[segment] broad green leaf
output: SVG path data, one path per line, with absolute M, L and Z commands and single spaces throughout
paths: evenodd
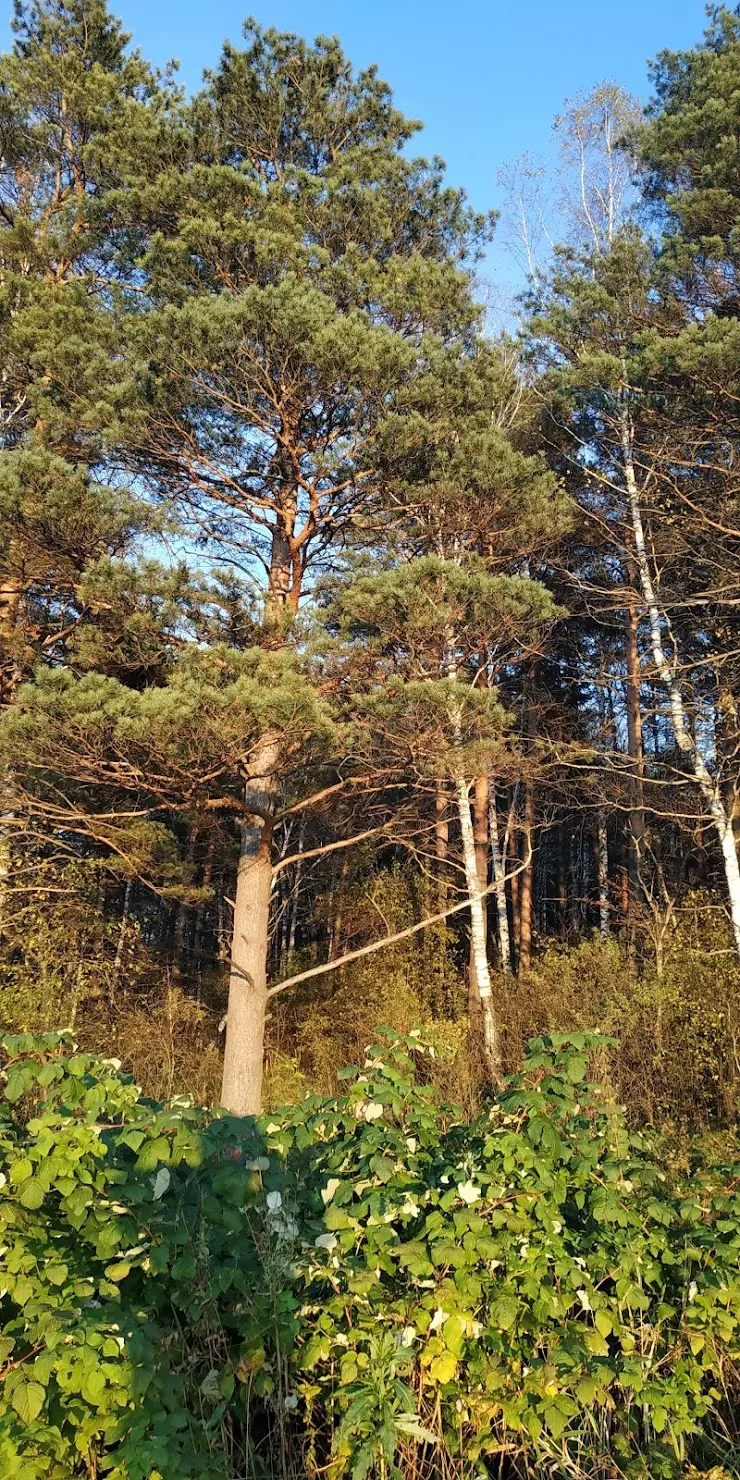
M 30 1424 L 37 1419 L 44 1405 L 46 1396 L 44 1386 L 29 1379 L 16 1384 L 13 1389 L 11 1401 L 13 1407 L 23 1423 Z

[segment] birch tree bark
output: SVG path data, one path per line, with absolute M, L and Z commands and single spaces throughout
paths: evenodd
M 476 856 L 475 841 L 468 782 L 463 776 L 457 776 L 454 781 L 461 834 L 463 859 L 471 921 L 471 950 L 481 1011 L 485 1055 L 488 1068 L 493 1078 L 499 1077 L 501 1066 L 500 1048 L 493 1009 L 491 976 L 487 957 L 486 930 L 483 899 Z
M 645 840 L 644 786 L 644 760 L 642 732 L 640 653 L 638 639 L 639 627 L 638 610 L 632 600 L 626 610 L 626 708 L 628 753 L 630 764 L 629 861 L 628 869 L 630 904 L 638 899 Z
M 672 726 L 676 743 L 689 765 L 719 840 L 723 860 L 735 949 L 740 957 L 740 865 L 731 818 L 725 805 L 718 780 L 713 777 L 706 764 L 692 733 L 675 663 L 670 661 L 663 647 L 663 619 L 651 570 L 644 529 L 640 493 L 635 470 L 632 428 L 628 408 L 622 404 L 620 416 L 621 441 L 625 479 L 635 550 L 635 559 L 648 618 L 652 656 L 656 670 L 668 697 Z
M 473 803 L 472 814 L 477 876 L 481 891 L 486 891 L 488 882 L 488 776 L 478 776 L 473 783 Z M 469 969 L 469 980 L 471 999 L 471 1008 L 475 1010 L 480 1000 L 480 993 L 476 965 L 476 958 L 471 934 Z M 484 892 L 481 897 L 481 906 L 483 917 L 484 938 L 487 944 L 488 915 L 487 910 L 487 896 Z

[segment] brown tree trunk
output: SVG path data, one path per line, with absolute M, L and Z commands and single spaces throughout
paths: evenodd
M 111 977 L 111 995 L 118 984 L 123 962 L 123 957 L 130 914 L 133 889 L 133 881 L 130 877 L 126 882 L 122 913 L 119 930 L 117 946 Z
M 449 822 L 448 799 L 443 782 L 437 782 L 435 794 L 435 847 L 437 907 L 440 912 L 445 909 L 447 901 L 448 883 L 447 869 L 449 848 Z
M 242 827 L 235 896 L 226 1037 L 221 1104 L 235 1115 L 257 1115 L 261 1107 L 267 988 L 267 970 L 272 872 L 271 852 L 276 775 L 279 761 L 279 741 L 275 738 L 265 737 L 252 765 L 245 789 L 245 807 L 248 815 Z
M 602 945 L 608 942 L 610 927 L 609 860 L 607 818 L 605 808 L 599 807 L 597 815 L 595 838 L 595 848 L 599 909 L 599 929 Z
M 561 936 L 563 940 L 567 939 L 569 930 L 568 909 L 568 885 L 570 861 L 568 821 L 563 820 L 558 827 L 557 884 L 557 897 L 560 920 Z
M 535 793 L 533 781 L 529 780 L 525 783 L 523 825 L 525 856 L 529 856 L 529 862 L 522 872 L 519 893 L 519 914 L 520 918 L 518 968 L 518 974 L 526 974 L 530 969 L 533 931 L 534 841 Z
M 206 905 L 202 899 L 196 908 L 193 937 L 193 958 L 197 981 L 196 994 L 200 1001 L 202 974 L 202 939 Z M 210 887 L 213 871 L 213 865 L 215 849 L 215 840 L 212 835 L 209 841 L 202 876 L 202 885 L 206 888 Z
M 506 893 L 506 861 L 500 840 L 495 785 L 495 780 L 491 776 L 489 784 L 489 826 L 493 874 L 496 885 L 495 898 L 499 946 L 502 970 L 507 976 L 512 974 L 512 957 Z
M 275 734 L 264 736 L 250 765 L 245 791 L 246 819 L 242 827 L 234 906 L 230 976 L 221 1103 L 235 1115 L 258 1114 L 261 1107 L 266 1012 L 270 914 L 272 891 L 272 838 L 281 742 Z M 297 612 L 300 595 L 302 570 L 294 536 L 298 504 L 297 486 L 291 480 L 294 470 L 283 450 L 274 457 L 281 487 L 273 529 L 268 583 L 263 622 L 278 646 L 284 641 L 284 614 Z
M 512 908 L 512 917 L 514 957 L 518 967 L 521 945 L 521 890 L 522 876 L 519 871 L 519 813 L 512 815 L 508 844 L 509 870 L 511 877 L 510 884 Z
M 4 705 L 10 703 L 20 675 L 12 650 L 13 641 L 15 636 L 23 593 L 23 582 L 8 575 L 0 576 L 0 704 Z

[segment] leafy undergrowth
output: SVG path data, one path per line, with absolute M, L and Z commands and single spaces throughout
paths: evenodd
M 731 1424 L 740 1313 L 740 1166 L 698 1168 L 680 1179 L 657 1166 L 649 1137 L 630 1135 L 619 1112 L 588 1079 L 589 1061 L 604 1041 L 584 1035 L 539 1040 L 487 1111 L 471 1123 L 437 1103 L 423 1072 L 432 1048 L 414 1034 L 373 1047 L 362 1070 L 348 1071 L 345 1096 L 310 1100 L 257 1123 L 207 1112 L 181 1100 L 163 1107 L 145 1099 L 115 1064 L 79 1054 L 63 1035 L 5 1040 L 0 1123 L 3 1335 L 0 1339 L 0 1473 L 29 1480 L 108 1475 L 115 1480 L 213 1480 L 253 1475 L 452 1476 L 510 1473 L 667 1476 L 736 1469 Z

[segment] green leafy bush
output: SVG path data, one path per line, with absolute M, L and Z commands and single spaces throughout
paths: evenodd
M 372 1474 L 478 1472 L 499 1458 L 526 1472 L 679 1474 L 686 1462 L 730 1463 L 719 1414 L 731 1383 L 740 1316 L 740 1168 L 704 1168 L 684 1187 L 668 1183 L 646 1138 L 629 1134 L 620 1113 L 588 1079 L 589 1058 L 604 1042 L 585 1035 L 540 1040 L 488 1110 L 471 1123 L 438 1104 L 426 1070 L 433 1048 L 415 1034 L 373 1048 L 341 1097 L 311 1099 L 256 1123 L 208 1113 L 182 1101 L 163 1107 L 145 1099 L 115 1065 L 77 1053 L 62 1035 L 7 1040 L 0 1124 L 3 1334 L 0 1349 L 0 1471 L 26 1480 L 107 1474 L 117 1480 L 213 1480 L 254 1473 Z

